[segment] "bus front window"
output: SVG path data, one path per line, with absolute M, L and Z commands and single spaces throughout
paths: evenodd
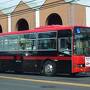
M 90 28 L 75 28 L 75 33 L 74 37 L 75 35 L 74 39 L 75 37 L 74 44 L 74 54 L 77 55 L 90 55 L 90 35 L 89 37 L 90 32 Z

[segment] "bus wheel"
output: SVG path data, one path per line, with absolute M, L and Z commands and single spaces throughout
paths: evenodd
M 56 65 L 54 61 L 47 61 L 44 63 L 43 70 L 44 75 L 49 76 L 51 76 L 55 75 L 56 71 Z

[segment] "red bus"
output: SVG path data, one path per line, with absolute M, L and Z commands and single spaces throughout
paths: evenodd
M 6 33 L 4 33 L 0 34 L 0 71 L 3 72 L 11 71 L 18 72 L 29 72 L 40 73 L 44 73 L 44 75 L 50 75 L 48 76 L 54 75 L 57 73 L 62 73 L 75 74 L 83 72 L 90 72 L 90 29 L 89 27 L 77 26 L 66 26 L 56 25 L 52 25 L 50 26 L 46 26 L 34 29 L 33 30 L 21 31 Z

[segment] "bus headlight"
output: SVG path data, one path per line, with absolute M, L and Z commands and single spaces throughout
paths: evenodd
M 84 67 L 86 65 L 82 64 L 78 64 L 77 66 L 80 68 Z

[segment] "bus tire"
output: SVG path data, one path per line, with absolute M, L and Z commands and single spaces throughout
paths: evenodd
M 52 76 L 55 75 L 56 71 L 56 65 L 54 61 L 49 61 L 51 60 L 47 61 L 44 63 L 43 70 L 44 75 L 48 76 Z

